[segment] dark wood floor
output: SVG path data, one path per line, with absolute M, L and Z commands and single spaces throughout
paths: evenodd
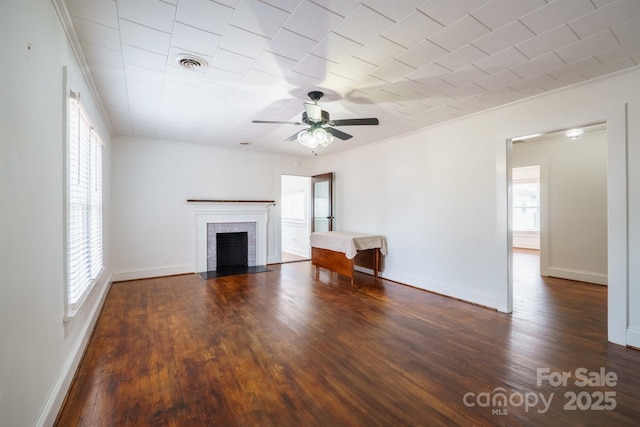
M 640 352 L 606 342 L 606 287 L 556 279 L 541 280 L 537 272 L 537 253 L 530 251 L 517 251 L 515 258 L 514 314 L 508 315 L 386 281 L 359 274 L 353 291 L 348 280 L 323 270 L 316 281 L 309 262 L 276 265 L 271 272 L 206 280 L 194 275 L 114 283 L 57 425 L 63 426 L 366 426 L 508 425 L 609 426 L 637 425 L 640 418 Z M 601 368 L 618 376 L 615 385 L 576 386 L 576 369 L 599 373 Z M 572 372 L 566 386 L 537 381 L 537 370 L 546 368 L 551 373 Z

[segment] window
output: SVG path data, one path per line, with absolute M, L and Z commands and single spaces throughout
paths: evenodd
M 513 168 L 513 183 L 512 187 L 513 195 L 513 231 L 539 232 L 540 228 L 540 170 L 539 166 L 529 166 L 531 167 Z
M 66 303 L 67 317 L 71 316 L 78 308 L 98 278 L 103 268 L 102 198 L 102 158 L 103 144 L 79 100 L 79 95 L 72 92 L 69 98 L 69 123 L 67 157 L 67 240 Z

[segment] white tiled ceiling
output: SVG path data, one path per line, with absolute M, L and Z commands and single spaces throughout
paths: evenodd
M 299 122 L 309 90 L 326 92 L 320 103 L 333 119 L 378 117 L 380 126 L 344 126 L 339 129 L 355 136 L 317 151 L 319 155 L 352 148 L 613 73 L 638 67 L 640 60 L 640 0 L 158 0 L 64 0 L 86 60 L 115 135 L 119 135 L 297 155 L 312 155 L 298 143 L 282 141 L 304 127 L 285 124 L 253 124 L 252 119 Z M 208 63 L 204 70 L 181 69 L 175 57 L 185 53 L 199 56 Z

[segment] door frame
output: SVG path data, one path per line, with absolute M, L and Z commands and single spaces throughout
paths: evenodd
M 327 217 L 328 221 L 328 230 L 333 232 L 333 222 L 334 218 L 333 213 L 333 172 L 326 173 L 312 176 L 311 179 L 311 197 L 312 201 L 311 206 L 311 231 L 315 233 L 315 210 L 316 212 L 315 203 L 315 184 L 317 183 L 328 182 L 329 192 L 328 196 L 329 200 L 328 206 L 329 216 Z
M 616 344 L 637 346 L 640 341 L 640 330 L 629 329 L 628 315 L 629 311 L 629 285 L 628 215 L 627 150 L 627 104 L 623 103 L 574 113 L 548 119 L 536 124 L 531 124 L 526 128 L 512 134 L 526 135 L 541 131 L 550 132 L 579 124 L 587 125 L 599 122 L 607 122 L 607 195 L 608 261 L 608 308 L 607 313 L 608 341 Z M 505 253 L 507 284 L 505 291 L 498 300 L 499 310 L 511 314 L 513 307 L 513 277 L 512 254 L 512 213 L 510 213 L 512 202 L 511 188 L 512 148 L 512 139 L 507 137 L 505 147 L 505 169 L 502 176 L 505 199 L 506 249 Z

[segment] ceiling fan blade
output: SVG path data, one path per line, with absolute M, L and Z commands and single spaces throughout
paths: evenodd
M 295 133 L 289 137 L 283 140 L 283 142 L 296 141 L 298 136 L 299 132 L 297 132 Z
M 329 133 L 333 135 L 333 136 L 342 140 L 346 140 L 352 138 L 352 135 L 350 135 L 346 133 L 336 129 L 328 127 L 323 128 Z
M 331 126 L 343 126 L 366 125 L 379 125 L 379 120 L 376 118 L 359 118 L 357 119 L 353 119 L 335 120 L 331 121 Z
M 306 113 L 309 120 L 314 123 L 319 122 L 322 120 L 322 112 L 321 107 L 316 104 L 310 103 L 304 103 L 303 105 Z
M 253 120 L 252 123 L 267 124 L 286 124 L 299 125 L 303 125 L 303 123 L 302 122 L 298 122 L 278 121 L 267 121 L 257 120 Z

